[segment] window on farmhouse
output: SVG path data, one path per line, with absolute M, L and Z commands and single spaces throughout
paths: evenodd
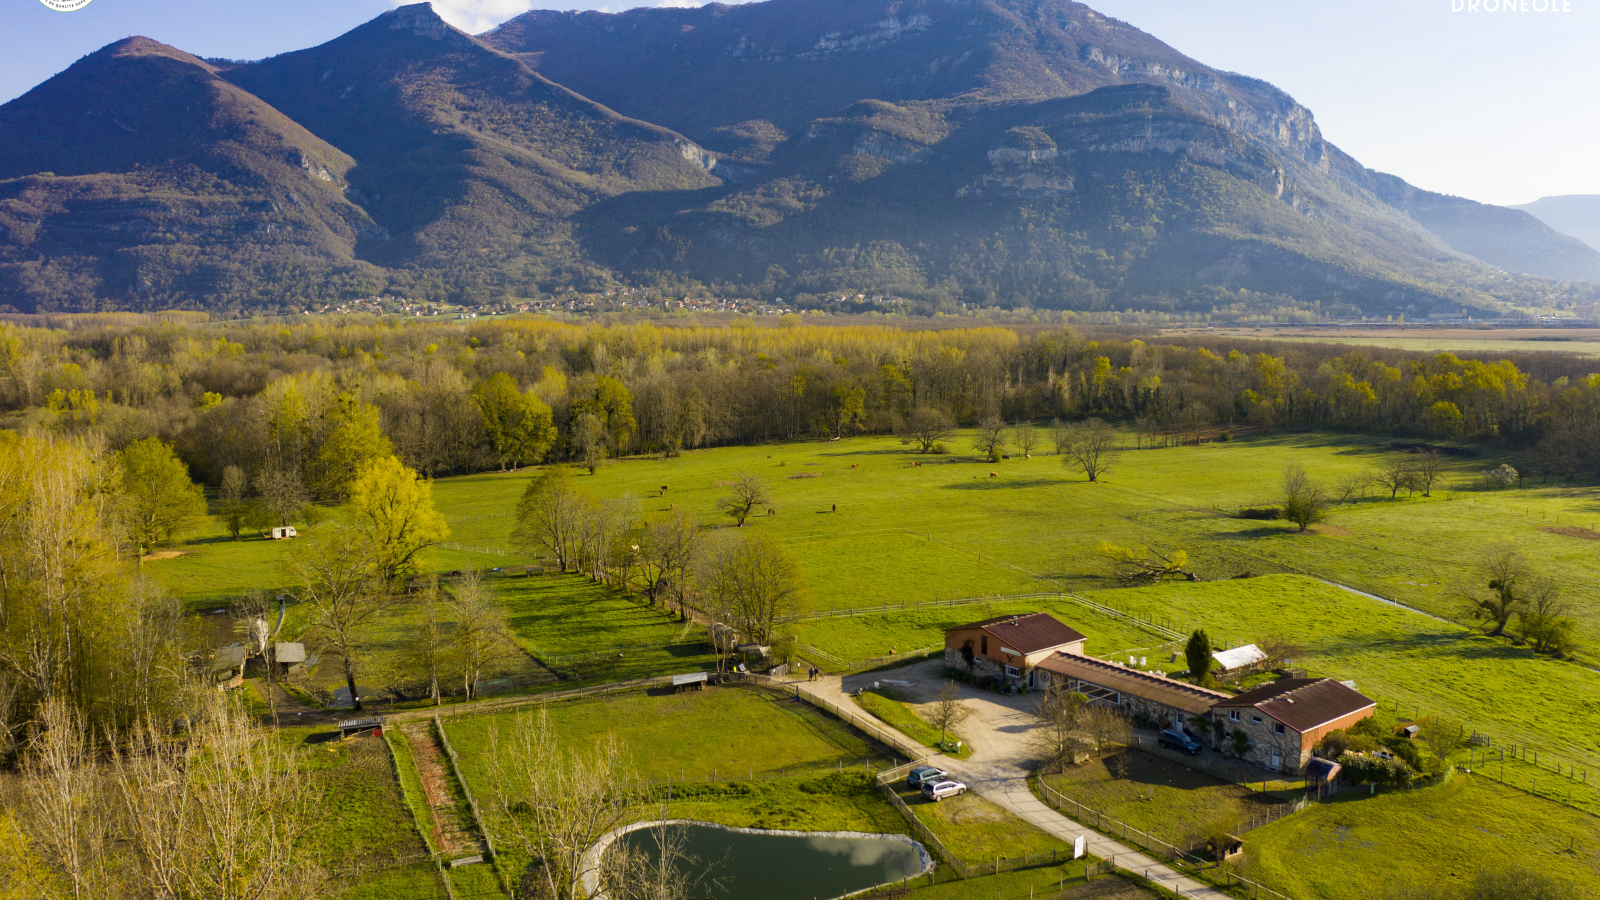
M 1229 716 L 1230 720 L 1236 722 L 1240 720 L 1241 716 L 1239 710 L 1229 710 Z
M 1251 719 L 1254 724 L 1262 724 L 1263 721 L 1261 717 L 1257 716 L 1252 716 Z
M 981 653 L 987 656 L 988 652 L 987 637 L 988 636 L 984 635 L 981 640 Z
M 1275 734 L 1281 735 L 1285 734 L 1285 726 L 1281 723 L 1274 723 L 1273 729 Z
M 1004 670 L 1006 675 L 1012 677 L 1017 677 L 1021 674 L 1018 669 L 1009 665 L 1004 665 Z

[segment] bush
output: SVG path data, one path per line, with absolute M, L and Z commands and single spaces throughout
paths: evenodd
M 949 452 L 949 448 L 944 443 L 936 443 L 931 447 L 931 452 L 936 455 L 947 455 Z
M 1231 441 L 1231 433 L 1224 431 L 1215 439 L 1220 442 L 1227 442 Z
M 1386 759 L 1378 756 L 1347 753 L 1338 758 L 1338 762 L 1343 768 L 1343 775 L 1359 783 L 1373 783 L 1386 784 L 1405 783 L 1413 777 L 1414 773 L 1410 766 L 1400 758 Z
M 1508 464 L 1503 464 L 1496 468 L 1485 472 L 1483 477 L 1489 486 L 1495 488 L 1503 488 L 1517 482 L 1519 478 L 1518 470 Z
M 1317 743 L 1315 750 L 1326 759 L 1338 759 L 1348 753 L 1363 753 L 1379 749 L 1382 745 L 1375 737 L 1355 731 L 1340 729 L 1327 734 Z
M 1245 508 L 1239 510 L 1238 517 L 1242 519 L 1257 520 L 1276 520 L 1284 518 L 1284 510 L 1278 507 L 1269 507 L 1265 508 Z
M 1002 454 L 998 448 L 994 448 L 990 450 L 988 460 L 992 463 L 999 463 L 1002 459 Z

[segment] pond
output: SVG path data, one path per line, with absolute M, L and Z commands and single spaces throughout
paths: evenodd
M 716 900 L 831 900 L 857 891 L 919 875 L 931 867 L 931 859 L 920 845 L 902 835 L 873 835 L 858 833 L 806 833 L 729 829 L 703 823 L 677 821 L 669 826 L 685 828 L 686 868 L 697 875 L 703 871 L 707 875 L 693 896 Z M 645 826 L 615 838 L 654 859 L 660 857 L 655 829 Z

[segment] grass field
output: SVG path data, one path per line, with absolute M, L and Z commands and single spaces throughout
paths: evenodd
M 625 742 L 641 777 L 658 781 L 728 780 L 777 775 L 793 770 L 862 769 L 863 760 L 875 759 L 878 768 L 886 767 L 886 752 L 812 706 L 756 689 L 716 688 L 677 695 L 635 692 L 600 699 L 557 702 L 546 707 L 553 727 L 564 746 L 584 748 L 613 731 Z M 445 723 L 450 740 L 463 761 L 463 776 L 482 797 L 486 775 L 482 765 L 490 728 L 515 728 L 518 713 L 452 718 Z
M 1592 885 L 1600 870 L 1600 821 L 1590 815 L 1479 778 L 1459 774 L 1442 786 L 1412 792 L 1343 796 L 1246 834 L 1249 876 L 1305 900 L 1397 896 L 1389 891 L 1414 880 L 1464 884 L 1481 868 L 1512 863 Z
M 1178 583 L 1149 588 L 1102 591 L 1094 599 L 1131 611 L 1162 614 L 1204 624 L 1211 634 L 1243 642 L 1271 632 L 1285 636 L 1303 648 L 1296 662 L 1312 673 L 1356 681 L 1358 690 L 1378 700 L 1462 720 L 1472 728 L 1510 740 L 1535 740 L 1547 749 L 1593 759 L 1600 758 L 1600 699 L 1594 694 L 1595 672 L 1547 658 L 1449 622 L 1439 621 L 1300 576 L 1279 575 L 1199 584 Z
M 968 863 L 976 865 L 995 862 L 997 858 L 1013 859 L 1039 854 L 1059 853 L 1064 859 L 1071 859 L 1072 846 L 1023 821 L 995 804 L 970 791 L 961 795 L 936 802 L 925 799 L 919 790 L 907 787 L 902 781 L 895 789 L 917 818 L 944 843 L 948 849 Z
M 660 607 L 653 608 L 636 596 L 577 575 L 539 575 L 530 577 L 497 577 L 490 580 L 508 613 L 516 639 L 525 650 L 570 681 L 562 686 L 593 681 L 618 681 L 670 672 L 681 673 L 715 668 L 715 662 L 700 626 L 678 622 L 676 615 Z M 596 658 L 603 651 L 619 651 Z
M 1078 603 L 1037 600 L 1001 601 L 945 607 L 910 608 L 899 611 L 817 619 L 796 623 L 794 628 L 801 641 L 848 660 L 870 659 L 942 644 L 946 628 L 1001 615 L 1049 610 L 1088 637 L 1088 652 L 1105 656 L 1117 651 L 1149 647 L 1167 641 L 1164 636 L 1144 629 L 1124 619 L 1102 614 Z
M 925 721 L 907 704 L 889 695 L 890 690 L 878 691 L 868 690 L 852 696 L 854 702 L 869 714 L 916 741 L 931 748 L 938 748 L 941 743 L 941 732 Z M 952 754 L 955 758 L 964 759 L 971 756 L 972 747 L 963 740 L 960 751 Z M 945 739 L 953 742 L 961 739 L 961 735 L 954 730 L 945 735 Z
M 1230 831 L 1281 804 L 1275 798 L 1213 777 L 1169 760 L 1136 751 L 1128 751 L 1069 767 L 1061 773 L 1042 776 L 1045 783 L 1087 807 L 1128 824 L 1163 841 L 1186 848 L 1202 838 L 1202 827 L 1212 821 L 1228 822 Z
M 338 896 L 352 900 L 432 900 L 446 896 L 423 840 L 416 830 L 385 742 L 372 736 L 350 741 L 304 745 L 302 760 L 323 793 L 307 841 L 309 846 L 319 848 L 323 863 L 336 872 L 347 873 L 340 881 L 349 887 Z M 313 729 L 285 729 L 281 734 L 284 740 L 299 744 L 317 730 Z

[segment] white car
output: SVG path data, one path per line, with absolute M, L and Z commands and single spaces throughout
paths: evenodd
M 928 799 L 936 802 L 945 798 L 962 794 L 967 790 L 967 786 L 963 783 L 951 780 L 938 780 L 940 781 L 924 782 L 921 788 L 923 795 Z

